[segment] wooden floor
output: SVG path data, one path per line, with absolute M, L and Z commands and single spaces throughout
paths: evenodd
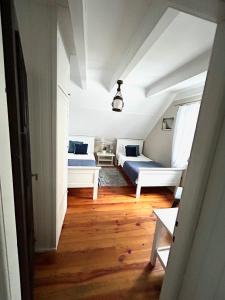
M 164 274 L 159 262 L 153 270 L 148 266 L 156 220 L 152 214 L 152 208 L 160 208 L 171 207 L 172 201 L 172 195 L 167 189 L 159 188 L 151 188 L 143 189 L 140 200 L 135 199 L 135 189 L 131 187 L 111 188 L 105 187 L 99 189 L 99 196 L 97 201 L 91 199 L 92 193 L 91 189 L 81 189 L 71 190 L 68 199 L 68 210 L 65 220 L 57 252 L 38 254 L 36 258 L 35 287 L 35 299 L 64 300 L 87 299 L 91 300 L 102 299 L 112 300 L 123 299 L 144 299 L 153 300 L 158 299 Z

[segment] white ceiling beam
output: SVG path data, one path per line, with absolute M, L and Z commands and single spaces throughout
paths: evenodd
M 81 85 L 82 88 L 86 88 L 87 75 L 86 60 L 86 50 L 87 52 L 86 45 L 86 21 L 85 4 L 84 0 L 68 0 L 68 1 L 71 17 L 73 33 L 74 42 L 76 51 L 76 54 L 78 65 L 80 77 Z
M 58 24 L 59 31 L 64 45 L 68 59 L 69 60 L 71 55 L 75 55 L 75 47 L 73 37 L 73 33 L 72 26 L 71 17 L 68 5 L 65 7 L 61 5 L 58 5 L 58 12 L 57 16 Z
M 81 88 L 82 88 L 82 83 L 79 71 L 79 69 L 77 57 L 76 55 L 71 55 L 70 58 L 70 80 L 75 83 L 75 84 Z
M 125 79 L 147 52 L 169 25 L 176 17 L 179 12 L 169 7 L 167 1 L 163 0 L 154 0 L 150 6 L 148 11 L 145 16 L 141 24 L 131 40 L 130 44 L 128 45 L 127 50 L 122 56 L 120 60 L 109 81 L 108 88 L 110 92 L 118 79 Z
M 173 86 L 174 86 L 186 80 L 206 71 L 207 71 L 209 63 L 211 52 L 211 50 L 208 50 L 194 59 L 190 62 L 175 70 L 146 88 L 145 91 L 146 97 L 148 97 L 164 92 Z
M 209 20 L 213 22 L 218 23 L 225 19 L 225 1 L 223 0 L 172 0 L 168 0 L 168 5 L 178 10 L 204 19 Z
M 173 9 L 177 14 L 176 10 L 184 12 L 208 20 L 218 23 L 225 19 L 225 1 L 219 0 L 158 0 L 154 0 L 149 8 L 149 10 L 144 19 L 141 26 L 132 39 L 130 45 L 128 45 L 127 50 L 122 57 L 119 63 L 117 68 L 109 80 L 108 88 L 110 92 L 118 79 L 124 79 L 133 69 L 142 58 L 150 47 L 152 46 L 157 39 L 157 24 L 161 21 L 163 27 L 163 20 L 160 20 L 161 16 L 163 19 L 163 14 L 169 9 Z M 160 31 L 159 29 L 158 38 L 160 35 Z M 169 19 L 167 25 L 168 27 L 169 23 Z M 166 25 L 164 29 L 166 29 Z

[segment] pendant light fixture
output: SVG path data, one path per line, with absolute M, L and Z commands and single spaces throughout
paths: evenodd
M 114 98 L 113 99 L 112 106 L 112 110 L 117 112 L 121 112 L 124 106 L 123 98 L 122 95 L 120 86 L 124 83 L 123 82 L 122 80 L 118 80 L 117 83 L 118 85 L 117 92 Z

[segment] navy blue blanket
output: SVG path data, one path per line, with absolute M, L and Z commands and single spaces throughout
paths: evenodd
M 92 167 L 96 166 L 96 164 L 95 160 L 91 160 L 81 159 L 83 160 L 77 159 L 68 159 L 68 166 L 94 166 Z
M 163 167 L 161 164 L 153 161 L 125 161 L 124 166 L 123 164 L 123 169 L 127 176 L 129 177 L 133 184 L 137 183 L 136 182 L 137 177 L 138 179 L 139 168 L 158 168 Z

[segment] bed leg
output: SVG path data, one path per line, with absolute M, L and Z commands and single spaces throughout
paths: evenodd
M 96 172 L 95 170 L 94 180 L 93 195 L 93 200 L 96 200 L 98 195 L 98 184 L 99 170 L 97 170 Z
M 93 189 L 93 200 L 96 200 L 97 198 L 98 191 L 98 187 L 95 186 Z
M 141 190 L 141 186 L 139 185 L 137 185 L 136 192 L 136 198 L 140 198 Z

